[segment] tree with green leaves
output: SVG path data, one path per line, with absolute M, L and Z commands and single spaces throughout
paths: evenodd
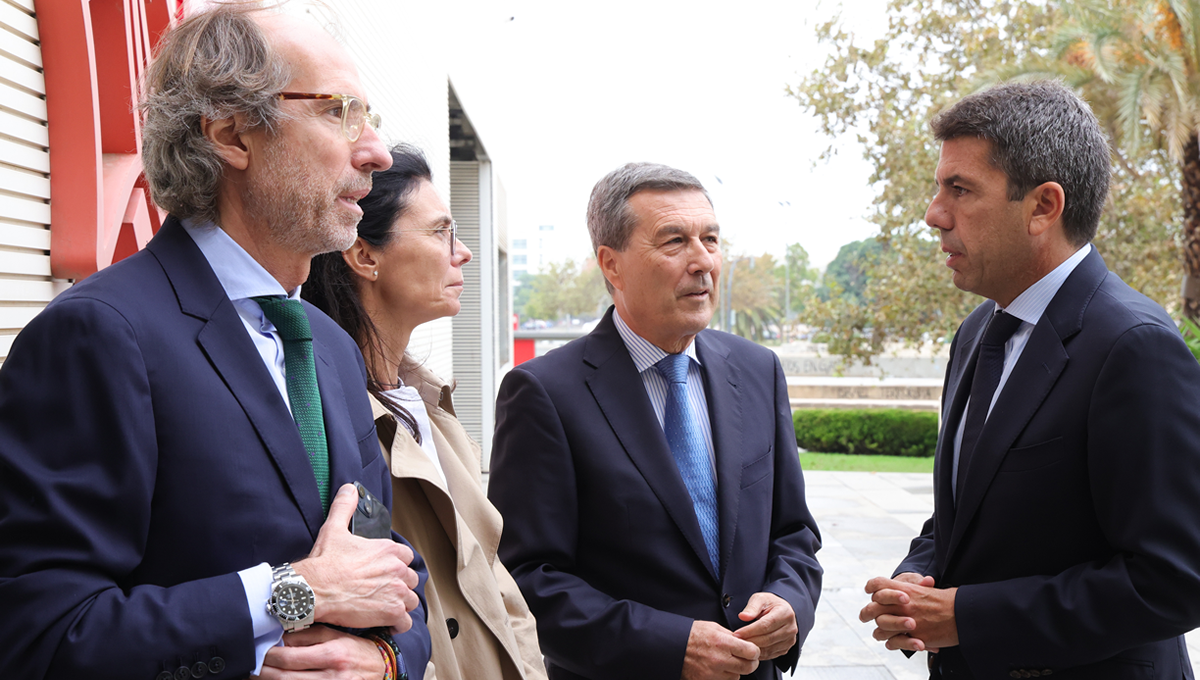
M 870 219 L 880 228 L 881 254 L 869 271 L 861 305 L 840 295 L 811 306 L 802 320 L 825 331 L 831 337 L 830 352 L 867 362 L 891 341 L 918 343 L 951 338 L 959 322 L 981 300 L 954 287 L 937 238 L 922 220 L 933 192 L 933 179 L 940 147 L 927 129 L 930 118 L 962 97 L 995 80 L 997 73 L 1029 68 L 1029 63 L 1054 61 L 1066 17 L 1056 6 L 1032 0 L 891 0 L 887 34 L 870 45 L 861 45 L 836 17 L 818 28 L 818 37 L 831 51 L 825 63 L 789 90 L 802 106 L 814 114 L 823 133 L 831 137 L 854 134 L 873 170 L 869 182 L 880 187 Z M 1111 269 L 1133 286 L 1167 306 L 1177 299 L 1179 265 L 1175 218 L 1179 213 L 1178 170 L 1163 150 L 1147 144 L 1136 151 L 1118 152 L 1111 196 L 1095 244 Z M 1084 87 L 1082 95 L 1097 107 L 1110 90 Z
M 594 259 L 590 258 L 581 263 L 569 259 L 550 263 L 545 272 L 527 278 L 524 284 L 529 286 L 528 296 L 523 307 L 514 307 L 522 318 L 556 321 L 571 317 L 595 318 L 601 314 L 610 301 L 601 272 Z
M 1054 61 L 1045 64 L 1048 72 L 1063 75 L 1073 86 L 1094 93 L 1093 106 L 1121 147 L 1117 151 L 1117 161 L 1124 163 L 1127 156 L 1140 157 L 1147 146 L 1162 151 L 1179 172 L 1175 179 L 1181 198 L 1184 277 L 1183 313 L 1191 319 L 1200 318 L 1200 104 L 1200 3 L 1195 0 L 1082 0 L 1061 5 L 1065 20 L 1056 35 Z M 1029 72 L 1035 72 L 1039 60 L 1034 60 Z

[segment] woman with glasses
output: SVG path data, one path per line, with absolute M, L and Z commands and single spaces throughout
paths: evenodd
M 533 618 L 514 581 L 495 555 L 502 528 L 501 517 L 485 496 L 480 483 L 480 449 L 454 417 L 450 386 L 405 353 L 412 331 L 417 325 L 459 313 L 463 282 L 462 267 L 473 255 L 456 237 L 456 225 L 432 183 L 431 169 L 419 148 L 401 144 L 392 150 L 393 167 L 373 175 L 373 190 L 358 203 L 364 213 L 354 246 L 342 253 L 329 253 L 315 257 L 301 295 L 329 315 L 356 340 L 364 356 L 379 438 L 393 476 L 393 528 L 408 539 L 425 559 L 431 576 L 425 587 L 433 664 L 438 680 L 506 679 L 545 679 Z

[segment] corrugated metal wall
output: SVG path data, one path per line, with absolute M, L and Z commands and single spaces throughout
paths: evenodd
M 0 361 L 5 357 L 16 335 L 56 294 L 70 286 L 68 282 L 52 280 L 50 274 L 50 196 L 48 139 L 44 80 L 33 0 L 0 0 Z
M 459 239 L 475 254 L 476 259 L 463 268 L 464 290 L 460 298 L 461 310 L 453 320 L 453 350 L 456 382 L 455 403 L 458 418 L 470 436 L 481 442 L 483 430 L 482 385 L 481 367 L 483 363 L 480 338 L 482 320 L 480 255 L 482 251 L 480 235 L 481 217 L 480 192 L 480 163 L 476 161 L 450 161 L 451 196 L 450 207 L 457 223 Z

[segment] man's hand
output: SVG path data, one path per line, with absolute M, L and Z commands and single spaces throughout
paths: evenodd
M 681 678 L 685 680 L 735 680 L 741 676 L 751 673 L 758 667 L 759 649 L 755 644 L 739 638 L 733 633 L 716 623 L 707 621 L 693 621 L 687 646 Z
M 795 645 L 798 633 L 794 610 L 788 602 L 773 593 L 759 592 L 751 596 L 746 607 L 739 615 L 740 620 L 754 622 L 734 632 L 735 636 L 754 644 L 760 649 L 759 660 L 766 660 L 774 659 L 783 655 Z
M 383 656 L 372 640 L 360 638 L 319 624 L 309 629 L 283 635 L 284 647 L 272 647 L 266 654 L 261 675 L 256 677 L 267 680 L 380 680 L 385 672 Z
M 873 601 L 860 611 L 860 620 L 865 623 L 874 620 L 877 626 L 872 636 L 885 642 L 887 649 L 936 652 L 943 647 L 955 646 L 959 643 L 954 615 L 954 604 L 957 588 L 938 590 L 932 577 L 913 573 L 903 573 L 892 579 L 877 577 L 867 582 L 865 589 Z
M 388 539 L 367 539 L 351 534 L 348 527 L 357 505 L 357 492 L 351 483 L 342 486 L 332 502 L 328 517 L 319 534 L 310 556 L 292 565 L 296 572 L 305 578 L 314 591 L 316 600 L 315 621 L 353 628 L 388 626 L 399 632 L 407 631 L 413 625 L 408 613 L 419 605 L 419 599 L 414 590 L 418 583 L 418 574 L 408 567 L 413 558 L 413 551 L 406 546 Z

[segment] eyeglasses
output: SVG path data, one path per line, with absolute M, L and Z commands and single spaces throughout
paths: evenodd
M 451 220 L 448 228 L 444 226 L 426 229 L 405 229 L 404 232 L 435 232 L 441 234 L 444 241 L 445 235 L 449 234 L 449 245 L 451 258 L 455 255 L 456 251 L 457 235 L 457 223 Z
M 381 125 L 381 118 L 379 114 L 370 112 L 368 107 L 363 100 L 356 96 L 345 94 L 332 94 L 289 92 L 281 92 L 276 96 L 281 100 L 302 100 L 306 99 L 321 100 L 338 100 L 342 102 L 341 115 L 341 122 L 342 132 L 351 143 L 356 142 L 360 136 L 365 124 L 369 124 L 374 130 L 379 130 Z

